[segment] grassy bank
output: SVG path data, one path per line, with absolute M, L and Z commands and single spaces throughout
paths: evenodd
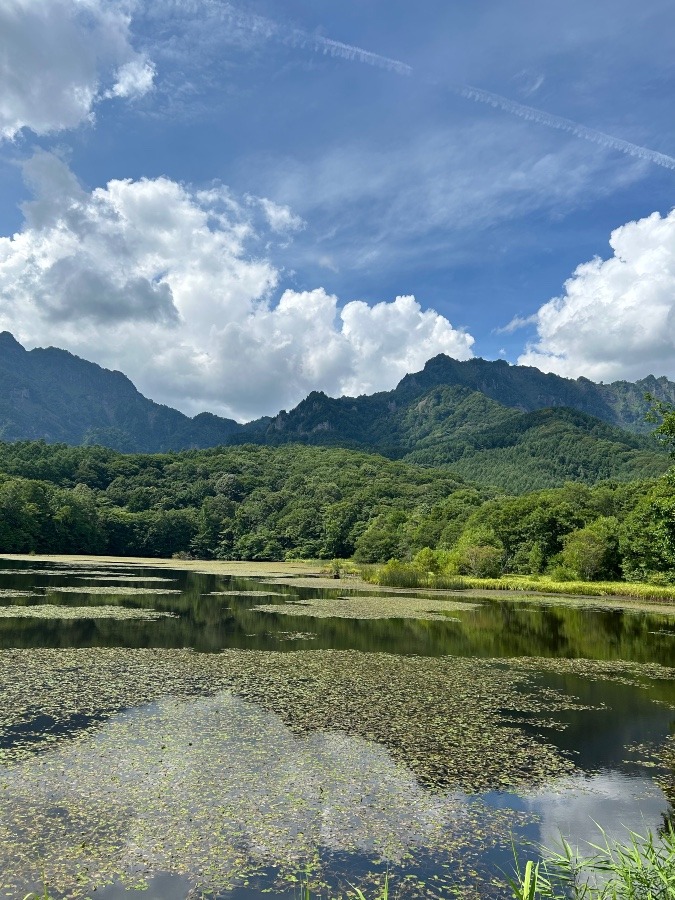
M 424 571 L 413 564 L 392 561 L 383 566 L 364 567 L 361 577 L 374 584 L 403 588 L 454 590 L 478 590 L 530 592 L 592 597 L 615 596 L 641 600 L 655 600 L 665 602 L 675 602 L 675 585 L 666 586 L 617 581 L 557 581 L 548 576 L 522 575 L 507 575 L 497 578 L 481 578 L 469 576 L 438 574 Z
M 525 592 L 586 597 L 614 597 L 675 604 L 675 584 L 667 586 L 617 581 L 557 581 L 545 575 L 507 575 L 497 578 L 481 578 L 469 576 L 441 574 L 426 571 L 412 563 L 392 561 L 384 565 L 356 565 L 346 560 L 298 560 L 279 562 L 266 562 L 166 559 L 154 558 L 56 554 L 0 554 L 0 560 L 34 563 L 39 562 L 86 566 L 99 564 L 179 570 L 205 574 L 262 579 L 284 583 L 289 579 L 303 586 L 322 588 L 340 587 L 348 580 L 350 588 L 363 588 L 366 584 L 395 589 L 430 589 L 452 591 L 472 590 L 506 592 Z

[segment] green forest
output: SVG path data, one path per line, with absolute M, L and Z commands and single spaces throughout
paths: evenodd
M 100 447 L 77 447 L 28 441 L 0 444 L 0 553 L 84 553 L 158 557 L 185 556 L 208 559 L 279 560 L 294 558 L 354 559 L 358 563 L 381 563 L 391 559 L 420 561 L 429 568 L 479 577 L 545 573 L 559 579 L 624 579 L 666 584 L 675 579 L 675 474 L 627 482 L 605 480 L 593 485 L 577 483 L 520 494 L 466 481 L 449 466 L 427 467 L 354 450 L 296 445 L 273 447 L 248 445 L 161 454 L 126 454 Z

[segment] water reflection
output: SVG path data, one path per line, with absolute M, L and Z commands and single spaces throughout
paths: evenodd
M 607 770 L 592 776 L 583 776 L 558 784 L 554 783 L 524 799 L 524 808 L 539 818 L 537 841 L 551 848 L 559 847 L 561 835 L 571 841 L 586 855 L 592 855 L 590 844 L 604 844 L 606 838 L 611 842 L 615 840 L 626 842 L 629 830 L 644 835 L 649 828 L 656 832 L 663 821 L 663 811 L 669 806 L 661 790 L 647 777 L 628 776 L 615 771 Z
M 118 878 L 137 884 L 159 872 L 181 874 L 195 890 L 224 890 L 273 868 L 279 878 L 310 866 L 313 880 L 323 880 L 326 861 L 361 859 L 376 870 L 399 867 L 423 880 L 431 866 L 441 874 L 451 866 L 454 877 L 494 847 L 500 856 L 508 852 L 511 831 L 519 825 L 523 815 L 509 809 L 486 817 L 483 807 L 463 796 L 423 790 L 409 770 L 394 761 L 384 749 L 363 739 L 339 733 L 292 734 L 278 718 L 225 692 L 215 697 L 189 702 L 167 701 L 117 716 L 77 740 L 3 771 L 1 780 L 4 803 L 0 867 L 6 873 L 17 873 L 16 858 L 40 860 L 51 892 L 64 892 L 80 882 L 79 896 L 85 896 L 94 885 Z M 24 862 L 23 879 L 12 886 L 18 893 L 29 888 L 39 874 Z M 330 880 L 353 877 L 351 872 L 331 872 Z
M 41 732 L 60 742 L 65 728 L 70 741 L 0 771 L 4 803 L 0 826 L 0 870 L 18 878 L 3 896 L 21 896 L 39 883 L 43 866 L 52 894 L 113 880 L 96 894 L 112 900 L 128 894 L 121 877 L 147 885 L 147 898 L 182 899 L 191 891 L 212 889 L 234 900 L 247 900 L 311 863 L 318 881 L 364 883 L 388 866 L 412 876 L 406 893 L 432 896 L 457 883 L 479 885 L 487 898 L 495 869 L 509 870 L 511 835 L 554 845 L 561 833 L 576 842 L 598 841 L 595 819 L 611 837 L 624 838 L 624 826 L 641 832 L 673 816 L 672 797 L 665 796 L 630 746 L 661 743 L 675 728 L 675 685 L 669 680 L 646 680 L 642 686 L 572 673 L 541 672 L 536 683 L 543 694 L 552 689 L 579 700 L 574 709 L 558 711 L 550 723 L 520 723 L 573 760 L 583 774 L 519 796 L 495 792 L 476 799 L 422 788 L 408 769 L 394 761 L 382 746 L 342 732 L 292 733 L 280 719 L 228 693 L 187 702 L 169 699 L 101 721 L 72 717 L 60 730 L 45 722 Z M 672 615 L 572 607 L 548 599 L 545 606 L 505 597 L 480 599 L 475 609 L 453 610 L 453 621 L 319 618 L 258 611 L 261 591 L 273 591 L 264 604 L 355 593 L 343 583 L 333 590 L 187 572 L 101 565 L 91 569 L 4 563 L 0 576 L 0 605 L 108 606 L 169 612 L 176 617 L 155 620 L 0 618 L 0 648 L 188 648 L 211 653 L 228 648 L 282 651 L 336 649 L 404 655 L 496 658 L 541 657 L 674 664 L 675 619 Z M 25 736 L 8 728 L 0 736 L 5 747 Z M 420 884 L 437 878 L 432 892 Z
M 264 604 L 358 594 L 347 581 L 329 590 L 249 579 L 156 569 L 98 567 L 89 572 L 63 567 L 5 563 L 0 574 L 0 604 L 7 606 L 50 604 L 130 607 L 176 614 L 176 618 L 148 622 L 105 620 L 70 621 L 15 619 L 0 619 L 0 648 L 27 647 L 101 647 L 105 646 L 175 648 L 190 647 L 203 652 L 216 652 L 225 648 L 293 650 L 299 646 L 284 639 L 290 631 L 306 636 L 304 646 L 316 649 L 348 649 L 405 654 L 511 658 L 521 656 L 653 662 L 671 666 L 675 652 L 675 616 L 625 610 L 571 607 L 547 597 L 545 605 L 504 597 L 479 599 L 477 607 L 462 611 L 453 609 L 451 621 L 396 619 L 362 620 L 287 616 L 254 609 L 261 604 L 260 590 L 272 591 L 276 596 L 265 597 Z M 7 591 L 31 591 L 31 597 L 2 596 Z M 156 593 L 124 593 L 125 589 L 142 589 Z M 475 605 L 476 597 L 464 598 Z M 122 573 L 126 581 L 115 581 Z M 423 598 L 424 592 L 409 595 Z

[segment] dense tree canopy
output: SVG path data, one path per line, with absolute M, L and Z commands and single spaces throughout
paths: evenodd
M 518 495 L 469 484 L 447 467 L 430 468 L 352 450 L 303 446 L 265 447 L 250 445 L 153 455 L 125 455 L 109 449 L 21 442 L 0 445 L 0 552 L 76 552 L 165 557 L 185 553 L 201 558 L 276 560 L 288 558 L 353 558 L 364 563 L 411 559 L 423 550 L 427 567 L 442 564 L 446 571 L 475 575 L 551 572 L 559 577 L 675 580 L 675 475 L 629 483 L 608 481 L 592 486 L 579 483 Z

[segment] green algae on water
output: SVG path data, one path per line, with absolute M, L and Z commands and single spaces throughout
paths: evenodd
M 210 591 L 203 596 L 245 596 L 260 597 L 277 596 L 284 597 L 289 595 L 284 593 L 266 590 L 226 590 Z
M 129 596 L 138 595 L 179 594 L 182 592 L 178 589 L 156 588 L 149 588 L 120 585 L 104 586 L 99 585 L 93 586 L 84 586 L 58 586 L 47 588 L 47 593 L 59 594 L 64 593 L 116 595 Z
M 145 609 L 130 608 L 110 606 L 82 607 L 74 607 L 50 604 L 40 604 L 42 605 L 0 606 L 0 618 L 33 618 L 59 620 L 83 619 L 154 620 L 168 617 L 173 618 L 177 617 L 174 613 Z
M 126 582 L 159 583 L 175 583 L 177 579 L 166 577 L 135 575 L 124 575 L 100 573 L 85 573 L 79 572 L 74 575 L 80 579 L 91 579 L 99 581 L 110 581 L 123 583 Z
M 285 615 L 321 618 L 379 619 L 397 618 L 401 619 L 432 620 L 448 621 L 450 612 L 470 612 L 480 605 L 441 598 L 429 598 L 383 595 L 371 596 L 353 595 L 324 598 L 315 598 L 292 601 L 284 604 L 261 605 L 254 607 L 255 611 Z
M 473 881 L 473 867 L 489 842 L 507 845 L 520 814 L 467 802 L 464 793 L 533 788 L 575 773 L 574 761 L 547 741 L 546 732 L 561 710 L 589 708 L 536 680 L 543 670 L 642 684 L 644 678 L 673 678 L 673 671 L 662 667 L 569 660 L 489 660 L 453 657 L 408 657 L 351 651 L 276 652 L 228 650 L 218 654 L 198 654 L 188 650 L 28 649 L 0 651 L 0 682 L 3 686 L 0 729 L 5 749 L 0 759 L 0 867 L 6 875 L 0 897 L 23 896 L 21 889 L 44 875 L 55 895 L 84 899 L 96 887 L 118 879 L 132 887 L 160 870 L 188 876 L 198 891 L 220 893 L 272 866 L 283 880 L 313 860 L 320 880 L 320 853 L 365 854 L 378 863 L 409 868 L 420 852 L 437 862 L 442 881 L 449 859 Z M 405 896 L 431 896 L 422 885 Z
M 430 787 L 478 792 L 499 787 L 510 788 L 574 770 L 573 763 L 545 741 L 506 721 L 505 712 L 548 715 L 556 709 L 576 708 L 573 700 L 555 692 L 540 693 L 529 674 L 495 661 L 448 657 L 407 657 L 351 651 L 305 650 L 289 653 L 231 650 L 209 655 L 183 650 L 59 649 L 0 651 L 0 681 L 5 687 L 0 726 L 22 734 L 4 754 L 8 762 L 40 747 L 39 713 L 65 725 L 75 717 L 104 718 L 126 709 L 157 701 L 169 695 L 181 700 L 228 690 L 278 716 L 295 733 L 337 730 L 379 743 L 414 774 L 420 783 Z

